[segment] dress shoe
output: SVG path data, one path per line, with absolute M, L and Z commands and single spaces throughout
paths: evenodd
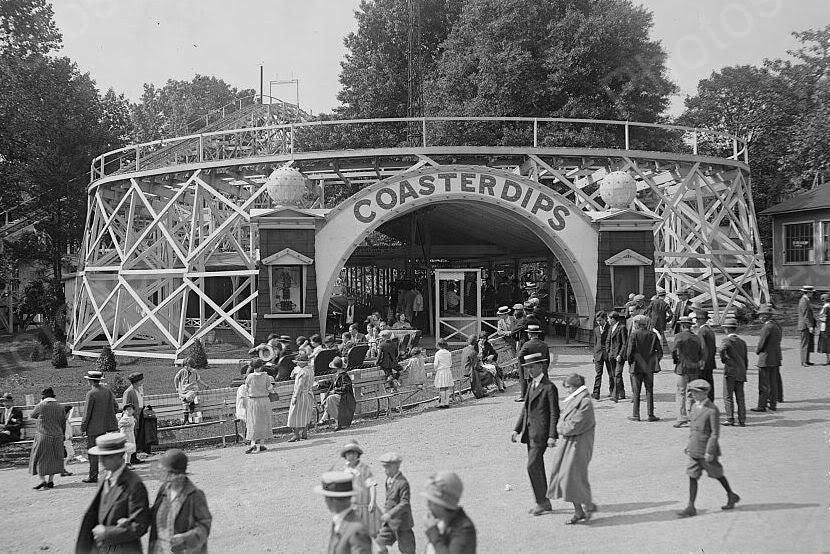
M 746 423 L 742 421 L 738 423 L 738 426 L 741 427 L 745 427 L 746 425 Z
M 524 398 L 518 398 L 513 400 L 515 401 L 513 402 L 523 402 L 525 401 Z
M 656 416 L 652 415 L 648 416 L 648 422 L 653 422 L 660 421 L 660 418 Z
M 33 487 L 34 490 L 40 490 L 48 488 L 48 484 L 46 481 L 42 481 L 41 483 Z
M 765 408 L 750 408 L 750 411 L 755 412 L 759 412 L 759 413 L 763 412 L 767 412 Z
M 86 478 L 81 480 L 84 483 L 97 483 L 99 479 L 95 478 Z
M 735 424 L 735 422 L 731 420 L 727 420 L 722 422 L 722 425 L 727 426 L 734 426 Z
M 629 416 L 627 419 L 631 421 L 635 421 L 639 422 L 640 421 L 640 417 L 636 416 Z
M 740 501 L 740 496 L 734 493 L 730 493 L 727 504 L 721 507 L 722 510 L 732 510 L 736 504 Z
M 245 454 L 251 454 L 256 450 L 256 446 L 254 444 L 247 449 L 245 450 Z
M 72 476 L 75 474 L 73 472 L 65 471 L 64 471 L 59 474 L 63 477 Z
M 54 487 L 54 482 L 48 482 L 46 488 L 51 489 L 55 488 Z
M 692 517 L 697 515 L 697 510 L 693 507 L 688 507 L 681 512 L 677 512 L 677 516 L 681 518 Z
M 677 421 L 674 425 L 673 423 L 673 427 L 678 428 L 684 427 L 684 426 L 688 425 L 689 422 L 687 421 Z

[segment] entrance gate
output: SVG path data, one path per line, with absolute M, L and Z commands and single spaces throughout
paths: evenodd
M 435 331 L 436 341 L 446 340 L 450 346 L 466 345 L 469 336 L 480 334 L 482 326 L 481 303 L 482 279 L 482 269 L 435 269 Z

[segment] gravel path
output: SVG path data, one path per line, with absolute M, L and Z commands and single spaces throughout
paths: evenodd
M 777 413 L 749 414 L 747 428 L 724 428 L 721 441 L 726 475 L 742 500 L 735 512 L 720 511 L 725 496 L 717 481 L 702 477 L 698 502 L 699 517 L 679 521 L 674 514 L 684 506 L 687 490 L 683 449 L 689 430 L 673 428 L 674 375 L 666 371 L 656 376 L 657 423 L 629 422 L 631 403 L 598 401 L 596 445 L 590 470 L 593 489 L 600 510 L 588 525 L 564 526 L 571 507 L 555 501 L 553 514 L 535 518 L 526 514 L 533 501 L 525 470 L 525 447 L 509 443 L 509 434 L 520 406 L 513 402 L 515 386 L 506 394 L 478 400 L 469 399 L 447 411 L 428 409 L 415 415 L 397 416 L 390 422 L 367 423 L 343 433 L 320 432 L 307 442 L 287 444 L 282 437 L 263 454 L 244 455 L 241 447 L 191 451 L 192 480 L 205 490 L 215 519 L 209 547 L 212 552 L 324 552 L 330 524 L 322 499 L 311 492 L 321 473 L 343 462 L 337 457 L 338 447 L 352 437 L 359 439 L 376 474 L 383 472 L 376 458 L 385 451 L 398 450 L 404 457 L 403 471 L 417 494 L 428 475 L 442 468 L 458 472 L 466 484 L 462 502 L 477 526 L 481 553 L 614 552 L 820 552 L 830 550 L 827 515 L 828 424 L 830 420 L 830 366 L 799 367 L 795 341 L 785 339 L 785 402 Z M 57 488 L 42 493 L 30 490 L 35 481 L 24 469 L 0 470 L 0 489 L 4 496 L 3 548 L 5 552 L 72 551 L 82 513 L 96 492 L 93 486 L 79 483 L 86 465 L 74 465 L 75 477 L 57 479 Z M 577 371 L 593 382 L 593 369 L 586 356 L 562 355 L 553 373 L 558 376 Z M 417 495 L 413 499 L 419 553 L 425 545 L 421 527 L 426 505 Z M 153 498 L 158 487 L 152 463 L 139 467 Z M 748 407 L 754 406 L 757 390 L 757 373 L 751 370 L 747 390 Z M 716 374 L 716 386 L 720 389 L 723 376 Z M 751 350 L 756 338 L 747 337 Z M 718 389 L 715 403 L 722 406 Z

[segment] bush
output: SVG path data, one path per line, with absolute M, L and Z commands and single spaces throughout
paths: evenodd
M 202 343 L 198 338 L 190 348 L 189 356 L 191 363 L 191 367 L 195 369 L 203 369 L 208 367 L 208 361 L 205 350 Z
M 115 374 L 110 378 L 107 379 L 107 385 L 116 397 L 120 399 L 126 390 L 131 384 L 119 374 Z
M 739 323 L 744 324 L 753 322 L 757 316 L 756 311 L 753 307 L 749 306 L 737 306 L 734 312 L 734 316 Z
M 105 372 L 113 372 L 117 370 L 117 363 L 114 354 L 109 346 L 104 346 L 97 360 L 97 367 L 99 371 Z
M 67 355 L 67 348 L 65 344 L 61 342 L 55 342 L 52 349 L 52 354 L 51 358 L 52 364 L 54 368 L 65 368 L 68 366 Z

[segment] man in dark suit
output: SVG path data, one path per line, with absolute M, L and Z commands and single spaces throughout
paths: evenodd
M 813 286 L 806 285 L 801 287 L 802 295 L 798 304 L 798 328 L 801 339 L 801 366 L 806 366 L 813 365 L 810 361 L 810 354 L 813 350 L 813 333 L 816 323 L 816 321 L 811 303 L 811 298 L 813 294 L 814 290 Z
M 607 352 L 607 341 L 610 328 L 608 324 L 607 315 L 603 310 L 596 313 L 596 326 L 594 329 L 594 336 L 593 359 L 595 367 L 595 377 L 592 398 L 599 400 L 600 396 L 603 373 L 607 371 L 609 383 L 609 397 L 613 397 L 614 379 L 614 371 Z
M 689 301 L 690 293 L 688 290 L 682 290 L 677 292 L 678 300 L 675 305 L 672 313 L 673 329 L 673 333 L 676 335 L 681 331 L 680 318 L 684 316 L 688 316 L 692 311 L 691 305 Z
M 656 297 L 651 300 L 644 313 L 650 318 L 650 323 L 651 327 L 660 333 L 660 337 L 663 348 L 667 350 L 668 346 L 665 334 L 668 321 L 673 317 L 669 306 L 665 299 L 666 291 L 662 288 L 658 288 Z
M 88 454 L 99 458 L 106 471 L 105 478 L 91 504 L 83 518 L 76 544 L 76 554 L 83 554 L 99 552 L 142 553 L 141 537 L 146 533 L 151 522 L 151 513 L 146 489 L 140 477 L 127 467 L 124 461 L 124 453 L 126 449 L 126 436 L 122 433 L 108 433 L 97 437 L 95 446 L 89 449 Z
M 525 361 L 532 379 L 522 410 L 511 436 L 511 441 L 516 442 L 521 434 L 521 442 L 527 444 L 528 454 L 527 469 L 537 505 L 528 512 L 535 516 L 551 511 L 551 504 L 547 497 L 547 479 L 544 463 L 544 454 L 547 448 L 555 447 L 558 436 L 556 429 L 560 413 L 557 388 L 547 377 L 547 361 L 540 352 L 525 356 Z
M 780 377 L 780 368 L 782 356 L 781 351 L 781 340 L 782 334 L 781 327 L 773 319 L 773 309 L 768 305 L 762 305 L 759 309 L 759 316 L 764 323 L 760 331 L 756 351 L 758 358 L 757 363 L 759 370 L 759 388 L 758 403 L 756 408 L 750 408 L 754 412 L 765 412 L 767 407 L 772 411 L 776 411 L 780 393 L 778 384 Z
M 623 371 L 627 355 L 628 333 L 624 320 L 625 316 L 614 310 L 610 315 L 610 328 L 608 332 L 606 347 L 606 351 L 614 376 L 612 399 L 615 402 L 626 398 L 623 377 Z
M 541 354 L 547 363 L 550 356 L 548 345 L 541 339 L 542 332 L 538 325 L 531 324 L 526 327 L 527 334 L 530 338 L 518 350 L 517 355 L 519 366 L 519 378 L 521 390 L 521 397 L 515 400 L 517 402 L 523 402 L 525 401 L 528 384 L 531 378 L 526 369 L 525 362 L 527 356 L 534 353 Z M 544 369 L 547 370 L 547 364 Z
M 704 348 L 703 359 L 703 365 L 700 371 L 699 377 L 710 383 L 710 388 L 708 392 L 710 400 L 714 401 L 714 385 L 713 374 L 716 364 L 715 358 L 717 349 L 715 334 L 709 324 L 709 311 L 697 311 L 695 315 L 698 328 L 696 333 Z
M 118 429 L 115 413 L 118 411 L 117 401 L 110 389 L 102 385 L 103 373 L 99 371 L 89 371 L 85 377 L 91 384 L 91 389 L 87 392 L 84 416 L 81 425 L 81 430 L 87 437 L 87 447 L 91 449 L 96 445 L 96 439 L 104 434 Z M 89 471 L 88 478 L 81 480 L 87 483 L 94 483 L 98 482 L 99 460 L 90 449 L 88 453 L 89 463 Z
M 737 326 L 737 320 L 733 318 L 727 318 L 722 322 L 722 327 L 727 335 L 721 343 L 720 357 L 724 365 L 724 406 L 727 419 L 723 425 L 735 426 L 735 415 L 734 404 L 737 403 L 738 426 L 745 427 L 746 413 L 744 389 L 744 384 L 747 379 L 747 344 L 736 334 Z
M 379 347 L 378 365 L 384 370 L 387 380 L 387 384 L 394 387 L 398 380 L 400 366 L 398 362 L 398 358 L 399 354 L 397 345 L 393 341 L 393 336 L 390 330 L 385 330 L 381 332 L 382 340 Z
M 382 525 L 376 538 L 374 553 L 379 554 L 384 554 L 388 553 L 388 547 L 396 543 L 401 554 L 416 554 L 416 543 L 413 530 L 414 524 L 411 509 L 411 494 L 409 482 L 403 475 L 400 470 L 402 459 L 400 455 L 394 452 L 388 452 L 379 458 L 386 475 L 386 496 L 383 514 L 381 516 Z
M 692 319 L 686 315 L 679 318 L 680 331 L 675 338 L 672 356 L 677 377 L 676 382 L 676 400 L 678 417 L 674 427 L 681 427 L 688 424 L 688 407 L 690 403 L 687 391 L 687 386 L 690 381 L 697 379 L 702 365 L 703 346 L 699 338 L 691 332 Z
M 649 422 L 659 421 L 658 417 L 654 415 L 653 375 L 658 360 L 662 357 L 663 353 L 659 338 L 650 328 L 650 318 L 644 315 L 635 316 L 634 329 L 628 341 L 625 356 L 629 363 L 629 368 L 633 384 L 633 412 L 629 419 L 633 421 L 640 421 L 640 398 L 643 385 L 645 386 Z
M 0 410 L 0 445 L 19 441 L 21 437 L 21 429 L 23 422 L 23 414 L 21 408 L 14 406 L 14 401 L 13 396 L 9 393 L 5 393 L 2 397 L 3 406 Z
M 352 503 L 354 492 L 352 486 L 352 474 L 340 471 L 323 473 L 321 485 L 315 488 L 315 492 L 324 496 L 326 504 L 332 515 L 332 527 L 327 552 L 329 554 L 371 554 L 371 539 L 365 526 L 352 508 Z

